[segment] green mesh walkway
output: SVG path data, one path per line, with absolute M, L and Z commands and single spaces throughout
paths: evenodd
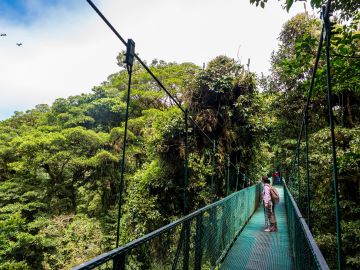
M 277 219 L 279 232 L 262 232 L 265 228 L 265 221 L 263 207 L 261 204 L 247 225 L 238 237 L 221 265 L 220 269 L 257 269 L 259 270 L 274 269 L 278 270 L 283 269 L 294 269 L 293 262 L 291 254 L 288 230 L 287 226 L 284 199 L 284 191 L 282 186 L 276 186 L 280 195 L 280 203 L 276 206 L 275 211 Z
M 106 269 L 187 269 L 251 269 L 264 270 L 271 269 L 330 270 L 294 200 L 284 182 L 284 187 L 277 186 L 282 201 L 275 209 L 278 222 L 279 232 L 275 233 L 263 232 L 265 220 L 262 205 L 256 210 L 260 197 L 261 184 L 254 185 L 234 193 L 222 199 L 193 212 L 146 235 L 115 249 L 102 254 L 73 268 L 75 270 Z M 286 202 L 287 216 L 285 216 L 285 200 Z

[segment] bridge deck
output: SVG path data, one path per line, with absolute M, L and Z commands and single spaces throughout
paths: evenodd
M 294 269 L 289 240 L 284 199 L 284 191 L 282 186 L 276 186 L 280 195 L 280 203 L 276 205 L 275 212 L 278 224 L 278 232 L 264 232 L 265 226 L 265 221 L 263 207 L 261 204 L 247 225 L 238 237 L 221 265 L 220 270 L 231 269 L 270 270 L 274 269 L 278 270 L 285 269 L 287 270 Z

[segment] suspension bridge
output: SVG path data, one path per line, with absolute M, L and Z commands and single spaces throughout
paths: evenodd
M 225 269 L 330 269 L 316 244 L 309 229 L 285 183 L 276 187 L 280 194 L 280 203 L 276 205 L 275 211 L 278 223 L 278 232 L 264 232 L 265 226 L 265 219 L 263 207 L 261 203 L 261 183 L 236 192 L 221 200 L 196 211 L 180 219 L 129 243 L 97 257 L 74 268 L 77 269 Z
M 200 130 L 205 138 L 213 145 L 212 158 L 212 163 L 215 163 L 215 140 L 205 134 L 188 113 L 157 78 L 135 52 L 135 43 L 130 39 L 126 42 L 105 17 L 90 0 L 86 0 L 90 5 L 127 48 L 125 61 L 129 77 L 123 146 L 122 167 L 120 182 L 120 192 L 116 248 L 73 268 L 77 270 L 86 269 L 193 269 L 257 269 L 261 270 L 272 269 L 329 269 L 328 265 L 318 247 L 308 226 L 310 222 L 310 201 L 307 202 L 308 208 L 307 216 L 302 215 L 287 185 L 297 180 L 299 169 L 299 161 L 300 143 L 304 135 L 306 146 L 306 174 L 308 198 L 309 201 L 309 183 L 307 129 L 308 109 L 324 38 L 326 42 L 329 114 L 329 122 L 332 135 L 333 171 L 338 252 L 338 269 L 342 269 L 341 238 L 339 215 L 336 157 L 334 138 L 334 129 L 332 117 L 331 90 L 329 52 L 331 25 L 329 19 L 331 0 L 322 11 L 322 32 L 320 36 L 319 45 L 306 104 L 304 108 L 304 116 L 301 126 L 295 154 L 293 171 L 290 178 L 282 178 L 281 184 L 276 186 L 280 194 L 280 203 L 276 205 L 275 209 L 278 225 L 278 232 L 265 232 L 266 220 L 262 203 L 262 184 L 258 184 L 239 190 L 239 167 L 234 165 L 228 157 L 226 179 L 228 196 L 189 214 L 187 206 L 188 167 L 187 154 L 188 127 L 189 123 Z M 119 247 L 119 237 L 125 159 L 128 113 L 130 95 L 132 68 L 134 58 L 141 64 L 184 114 L 185 128 L 184 216 L 177 220 L 142 237 Z M 229 179 L 230 175 L 229 170 L 230 166 L 236 167 L 236 191 L 230 194 Z M 214 188 L 214 169 L 211 184 Z M 243 180 L 247 179 L 243 173 Z

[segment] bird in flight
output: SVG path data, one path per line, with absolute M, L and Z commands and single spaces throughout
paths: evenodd
M 24 44 L 20 43 L 16 43 L 17 46 L 22 46 Z
M 7 36 L 7 34 L 5 33 L 1 33 L 0 36 Z

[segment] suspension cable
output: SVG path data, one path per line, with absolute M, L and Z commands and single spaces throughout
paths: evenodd
M 305 119 L 304 117 L 305 125 L 304 135 L 305 139 L 305 166 L 306 174 L 307 194 L 307 221 L 309 229 L 311 230 L 311 207 L 310 202 L 311 204 L 310 195 L 310 184 L 309 167 L 309 163 L 308 144 L 308 115 L 306 110 Z
M 310 87 L 309 91 L 307 95 L 307 99 L 303 110 L 303 121 L 301 121 L 301 125 L 300 130 L 298 137 L 296 146 L 295 155 L 296 155 L 300 148 L 301 141 L 304 130 L 304 127 L 305 123 L 304 119 L 307 118 L 308 114 L 309 107 L 312 94 L 315 83 L 315 78 L 318 67 L 319 62 L 321 55 L 321 49 L 322 51 L 324 37 L 323 36 L 324 32 L 324 28 L 322 27 L 321 33 L 319 39 L 318 47 L 311 78 Z M 296 158 L 294 161 L 295 176 L 296 175 L 294 179 L 298 180 L 298 184 L 300 188 L 300 180 L 298 176 L 297 177 L 298 173 L 296 170 L 295 163 L 296 163 Z M 309 175 L 307 172 L 306 177 L 306 181 L 309 182 Z M 306 159 L 306 163 L 307 171 L 309 167 L 308 163 L 308 159 Z M 309 197 L 309 192 L 307 195 L 308 199 Z M 308 135 L 306 129 L 306 136 Z M 300 193 L 299 195 L 298 199 L 299 197 L 300 199 Z M 298 159 L 297 163 L 299 163 Z M 307 128 L 306 126 L 305 129 Z
M 323 45 L 324 37 L 324 27 L 322 27 L 321 32 L 319 39 L 317 52 L 312 73 L 309 92 L 308 91 L 306 102 L 304 106 L 303 113 L 303 119 L 301 122 L 300 130 L 297 141 L 295 152 L 295 156 L 297 156 L 297 153 L 300 149 L 300 147 L 302 136 L 304 132 L 304 128 L 306 129 L 305 133 L 305 137 L 309 136 L 308 135 L 307 131 L 307 127 L 304 125 L 308 123 L 304 120 L 308 118 L 308 113 L 310 102 L 312 95 L 315 82 L 316 73 L 317 71 Z M 298 182 L 299 181 L 298 177 L 298 173 L 296 169 L 296 162 L 299 163 L 299 160 L 295 157 L 294 162 L 293 171 L 295 175 L 294 180 L 295 178 Z M 309 181 L 309 176 L 308 171 L 309 167 L 308 160 L 308 154 L 307 155 L 306 153 L 307 157 L 305 161 L 307 170 L 306 177 L 307 184 Z M 307 197 L 309 198 L 310 195 L 309 192 L 309 188 L 308 191 Z M 300 183 L 296 183 L 299 185 L 300 187 Z M 307 150 L 305 151 L 308 151 L 308 147 Z
M 332 99 L 330 65 L 330 49 L 331 27 L 330 18 L 331 0 L 328 0 L 326 7 L 323 7 L 321 16 L 323 23 L 315 62 L 309 91 L 304 109 L 303 122 L 302 120 L 299 136 L 297 142 L 296 151 L 299 151 L 304 127 L 305 127 L 306 158 L 306 169 L 308 206 L 308 221 L 310 224 L 310 204 L 309 177 L 308 144 L 308 134 L 307 130 L 308 126 L 308 109 L 311 97 L 315 79 L 315 76 L 317 69 L 323 43 L 325 33 L 326 47 L 325 45 L 326 53 L 326 64 L 327 86 L 328 106 L 332 148 L 333 170 L 333 179 L 335 202 L 336 222 L 337 244 L 338 270 L 341 270 L 343 261 L 342 254 L 341 231 L 339 213 L 339 198 L 338 189 L 336 151 L 332 105 Z
M 212 165 L 211 184 L 211 187 L 213 195 L 213 200 L 215 200 L 216 189 L 215 182 L 215 172 L 216 174 L 215 167 L 215 162 L 216 146 L 216 142 L 214 138 L 213 142 L 212 147 L 211 161 Z
M 318 67 L 319 59 L 320 61 L 321 52 L 323 44 L 323 40 L 324 40 L 323 36 L 324 32 L 324 29 L 322 28 L 318 45 L 318 48 L 315 61 L 310 84 L 310 89 L 308 93 L 306 103 L 304 107 L 303 120 L 308 113 L 308 110 L 312 94 L 315 82 L 315 78 Z M 300 146 L 302 136 L 304 127 L 304 121 L 302 121 L 301 124 L 300 130 L 297 142 L 297 144 L 296 148 L 299 148 Z
M 116 243 L 116 249 L 119 245 L 120 231 L 120 225 L 122 201 L 122 196 L 124 184 L 125 161 L 126 144 L 127 138 L 128 120 L 129 110 L 130 96 L 131 84 L 132 74 L 133 58 L 135 50 L 135 43 L 130 39 L 129 39 L 127 44 L 126 61 L 125 60 L 128 73 L 128 82 L 127 99 L 126 97 L 127 103 L 126 108 L 125 123 L 123 139 L 123 149 L 122 156 L 121 169 L 119 197 L 118 213 Z
M 142 66 L 151 76 L 165 92 L 181 111 L 185 114 L 185 110 L 181 105 L 180 103 L 166 88 L 156 76 L 137 54 L 133 55 L 136 59 Z M 86 0 L 89 4 L 102 19 L 109 27 L 112 31 L 121 41 L 126 47 L 128 45 L 124 39 L 112 25 L 107 19 L 95 5 L 91 0 Z M 191 121 L 201 132 L 211 143 L 213 141 L 212 140 L 198 125 L 192 118 L 193 117 L 188 117 Z
M 175 99 L 160 81 L 147 66 L 140 58 L 136 53 L 134 56 L 137 60 L 146 70 L 153 78 L 159 85 L 168 95 L 172 100 L 182 111 L 185 115 L 185 110 L 181 107 L 180 102 Z M 112 25 L 107 19 L 95 5 L 91 0 L 86 0 L 95 11 L 109 27 L 113 32 L 121 41 L 127 47 L 127 43 L 124 39 Z
M 342 247 L 341 232 L 339 206 L 338 181 L 337 161 L 336 156 L 336 149 L 335 140 L 334 127 L 332 107 L 332 92 L 331 85 L 330 62 L 330 51 L 331 29 L 330 14 L 331 4 L 331 0 L 328 0 L 327 4 L 323 18 L 323 24 L 325 29 L 326 35 L 326 64 L 327 86 L 328 101 L 329 119 L 330 125 L 331 137 L 333 168 L 333 181 L 335 201 L 336 222 L 337 242 L 337 247 L 338 269 L 341 270 L 342 268 Z
M 188 115 L 188 114 L 185 109 L 181 106 L 180 102 L 171 94 L 151 70 L 150 69 L 141 59 L 138 55 L 139 54 L 134 53 L 134 57 L 151 76 L 157 83 L 160 87 L 161 89 L 165 91 L 165 92 L 175 104 L 184 114 L 184 115 Z M 120 40 L 126 47 L 128 46 L 127 42 L 125 40 L 113 26 L 91 0 L 86 0 L 88 3 L 101 18 L 112 31 Z M 187 117 L 200 131 L 208 140 L 212 145 L 214 140 L 210 138 L 199 126 L 194 120 L 191 116 L 187 116 Z M 123 183 L 121 178 L 120 188 L 122 188 Z M 118 229 L 119 231 L 120 221 L 118 221 Z M 121 214 L 121 210 L 119 207 L 119 214 Z M 117 246 L 118 244 L 118 238 L 117 240 Z M 234 167 L 236 166 L 231 163 Z
M 187 215 L 189 210 L 188 203 L 188 111 L 186 108 L 184 117 L 185 125 L 185 142 L 184 140 L 185 145 L 185 149 L 184 168 L 184 215 Z

